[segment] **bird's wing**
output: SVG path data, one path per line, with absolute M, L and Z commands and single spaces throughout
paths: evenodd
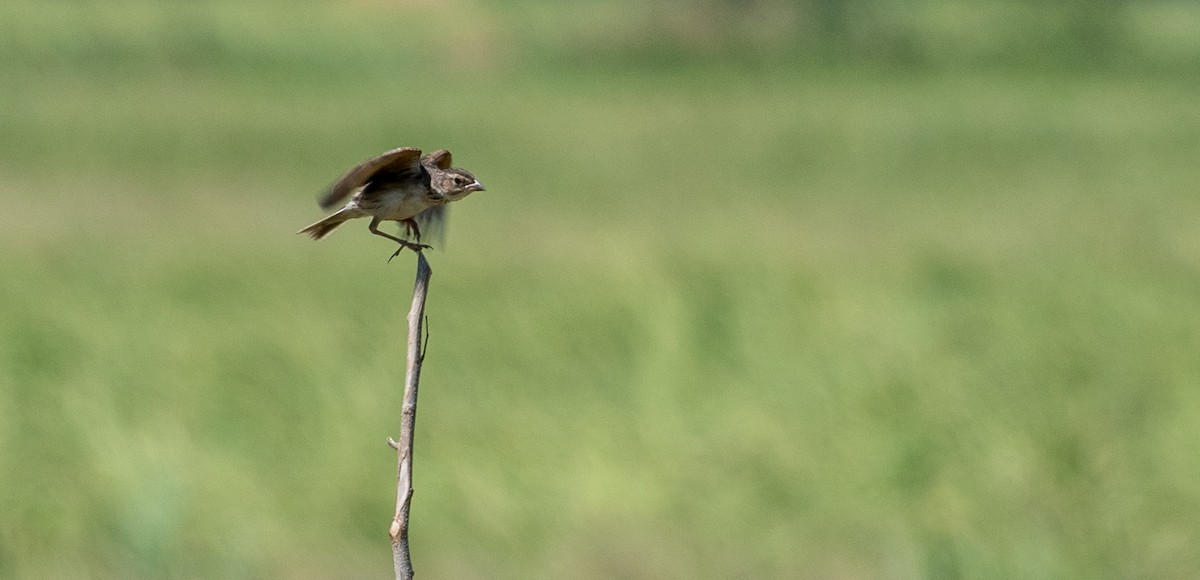
M 418 225 L 421 235 L 420 242 L 440 248 L 444 247 L 447 211 L 447 205 L 435 205 L 425 210 L 413 217 Z
M 451 166 L 452 156 L 448 150 L 443 149 L 424 155 L 419 162 L 428 169 L 436 168 L 442 170 L 448 170 Z
M 407 147 L 401 147 L 387 152 L 359 164 L 337 180 L 319 200 L 319 205 L 324 209 L 328 209 L 339 203 L 355 190 L 363 186 L 370 181 L 373 176 L 380 171 L 386 169 L 393 173 L 398 174 L 420 170 L 421 150 L 417 148 Z

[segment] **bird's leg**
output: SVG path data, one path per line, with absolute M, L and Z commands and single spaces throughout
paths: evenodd
M 415 240 L 419 243 L 421 236 L 419 227 L 417 222 L 410 218 L 403 221 L 404 225 L 405 224 L 408 235 L 413 236 Z
M 419 252 L 427 248 L 431 248 L 428 245 L 413 243 L 391 235 L 379 230 L 378 226 L 382 219 L 378 217 L 374 217 L 369 226 L 369 230 L 375 234 L 392 240 L 400 244 L 400 248 L 389 258 L 389 261 L 399 255 L 402 250 L 406 248 L 413 250 L 415 252 Z

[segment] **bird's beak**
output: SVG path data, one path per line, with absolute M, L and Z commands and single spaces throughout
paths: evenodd
M 476 179 L 469 187 L 474 191 L 485 191 L 485 187 Z

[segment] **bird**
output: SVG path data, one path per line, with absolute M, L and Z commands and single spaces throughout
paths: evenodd
M 354 167 L 333 183 L 317 201 L 322 209 L 330 209 L 352 194 L 351 199 L 338 211 L 298 231 L 316 240 L 324 238 L 345 221 L 370 215 L 369 231 L 401 244 L 389 261 L 406 248 L 419 252 L 432 246 L 421 243 L 423 228 L 427 237 L 440 237 L 446 216 L 446 204 L 462 199 L 473 192 L 484 191 L 484 187 L 472 173 L 463 169 L 451 167 L 453 155 L 445 148 L 422 156 L 420 148 L 402 147 L 381 154 Z M 400 222 L 405 226 L 404 239 L 379 230 L 379 223 L 389 220 Z

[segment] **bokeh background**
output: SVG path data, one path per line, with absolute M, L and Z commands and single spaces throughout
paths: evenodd
M 0 578 L 368 578 L 392 574 L 387 532 L 394 505 L 395 456 L 384 440 L 398 431 L 406 317 L 414 271 L 411 254 L 387 264 L 393 247 L 356 221 L 319 244 L 293 233 L 322 215 L 313 201 L 324 187 L 354 163 L 393 147 L 448 148 L 489 187 L 453 207 L 447 247 L 431 253 L 430 340 L 419 405 L 412 542 L 417 573 L 427 578 L 1198 578 L 1200 571 L 1200 4 L 1180 1 L 780 0 L 513 2 L 6 0 L 0 6 Z

